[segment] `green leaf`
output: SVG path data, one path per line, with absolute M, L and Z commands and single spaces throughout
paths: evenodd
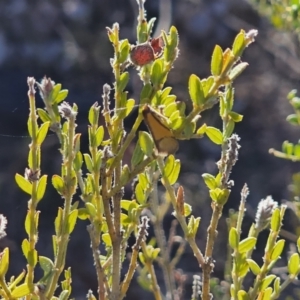
M 96 139 L 96 146 L 99 147 L 103 140 L 104 134 L 104 127 L 102 126 L 100 126 L 97 130 L 95 135 Z
M 139 143 L 137 143 L 135 147 L 134 151 L 132 155 L 131 161 L 131 165 L 132 169 L 138 165 L 140 163 L 141 163 L 144 157 L 144 154 L 141 148 Z
M 53 104 L 55 99 L 58 95 L 61 90 L 62 85 L 61 84 L 57 84 L 55 85 L 54 85 L 52 90 L 50 94 L 51 103 Z
M 152 95 L 153 89 L 152 85 L 149 83 L 147 83 L 147 84 L 143 86 L 140 97 L 141 101 L 140 103 L 142 104 L 149 103 L 151 95 Z
M 94 168 L 91 156 L 89 154 L 85 153 L 83 154 L 85 162 L 87 168 L 90 173 L 93 173 Z
M 129 52 L 130 51 L 130 47 L 129 43 L 127 39 L 126 39 L 122 41 L 121 40 L 120 50 L 119 63 L 121 63 L 121 64 L 125 62 L 128 58 Z
M 273 211 L 271 221 L 271 228 L 273 231 L 278 232 L 281 226 L 280 210 L 277 208 Z
M 209 189 L 213 189 L 217 188 L 218 185 L 214 176 L 210 174 L 206 173 L 203 173 L 202 176 L 206 185 Z
M 184 203 L 184 217 L 188 217 L 192 212 L 192 206 L 186 203 Z
M 40 146 L 42 144 L 47 134 L 50 124 L 49 120 L 48 122 L 44 122 L 41 126 L 38 131 L 37 138 L 37 142 Z
M 123 92 L 127 85 L 129 81 L 129 73 L 127 72 L 123 72 L 125 73 L 122 73 L 118 82 L 117 83 L 117 88 L 118 92 Z
M 288 264 L 288 270 L 289 274 L 295 276 L 295 277 L 298 276 L 299 272 L 299 262 L 300 264 L 299 254 L 297 253 L 293 253 L 289 259 Z
M 64 180 L 58 175 L 53 175 L 52 178 L 52 184 L 56 190 L 60 195 L 63 195 L 64 194 L 65 190 Z
M 142 187 L 140 183 L 138 183 L 135 188 L 135 193 L 137 202 L 140 204 L 144 204 L 146 201 L 144 190 L 143 191 Z
M 60 294 L 59 296 L 59 300 L 65 300 L 69 299 L 69 294 L 71 293 L 67 290 L 63 290 Z
M 39 256 L 39 264 L 43 271 L 44 271 L 44 275 L 49 274 L 54 268 L 54 264 L 51 259 L 50 259 L 47 257 L 43 256 Z
M 237 228 L 232 227 L 230 230 L 229 235 L 229 243 L 230 247 L 234 250 L 238 248 L 239 244 L 239 235 L 236 229 Z
M 21 285 L 16 287 L 12 292 L 11 295 L 11 297 L 15 299 L 19 299 L 25 297 L 25 296 L 30 294 L 31 292 L 29 287 L 27 283 L 25 283 Z
M 154 87 L 160 85 L 162 77 L 163 69 L 163 61 L 161 59 L 156 59 L 152 65 L 150 75 L 151 81 Z
M 64 89 L 65 90 L 61 90 L 58 94 L 56 98 L 55 98 L 53 103 L 59 104 L 61 102 L 68 96 L 68 90 Z
M 56 236 L 60 236 L 61 232 L 62 222 L 63 211 L 61 207 L 58 208 L 58 213 L 56 218 L 55 219 L 55 230 Z
M 232 111 L 228 113 L 228 114 L 234 122 L 241 122 L 243 119 L 243 115 L 241 115 L 235 112 Z
M 205 99 L 203 89 L 201 82 L 199 77 L 198 77 L 194 74 L 192 74 L 189 79 L 189 91 L 190 97 L 193 102 L 194 105 L 197 106 L 201 106 L 203 103 L 204 105 Z
M 9 248 L 5 248 L 1 253 L 0 264 L 0 274 L 1 278 L 4 278 L 7 272 L 9 265 Z
M 212 142 L 218 145 L 221 145 L 223 142 L 223 138 L 222 134 L 220 130 L 214 127 L 207 126 L 205 132 L 206 134 Z
M 28 240 L 26 239 L 25 238 L 22 242 L 21 249 L 22 247 L 22 251 L 26 259 L 28 258 L 28 253 L 30 249 L 30 245 Z
M 277 242 L 274 247 L 272 251 L 271 258 L 269 259 L 274 260 L 275 260 L 279 258 L 283 250 L 285 244 L 285 240 L 282 239 L 278 241 Z
M 38 259 L 38 254 L 36 250 L 34 249 L 30 250 L 29 249 L 27 260 L 28 260 L 28 264 L 33 267 L 35 267 L 37 263 Z
M 273 291 L 271 287 L 269 287 L 263 290 L 263 296 L 262 300 L 267 300 L 271 299 L 272 291 Z
M 299 121 L 297 115 L 295 114 L 291 114 L 289 115 L 288 115 L 286 119 L 287 121 L 288 122 L 292 125 L 297 126 L 299 125 Z
M 259 274 L 260 272 L 260 268 L 258 264 L 253 260 L 251 259 L 247 259 L 247 262 L 252 272 L 255 276 Z
M 111 239 L 109 234 L 108 233 L 104 233 L 103 235 L 102 233 L 102 239 L 106 246 L 107 247 L 111 247 L 112 245 Z
M 135 105 L 135 100 L 131 98 L 132 99 L 128 99 L 126 105 L 126 116 L 128 116 L 131 112 L 133 108 Z
M 235 124 L 233 120 L 229 120 L 226 125 L 225 129 L 224 138 L 225 139 L 229 138 L 232 134 L 235 126 Z
M 188 225 L 188 236 L 195 237 L 195 236 L 197 233 L 200 222 L 200 217 L 196 218 L 195 219 L 193 215 L 192 215 L 189 220 Z
M 211 63 L 211 72 L 213 76 L 218 76 L 220 75 L 222 71 L 223 61 L 223 52 L 222 48 L 218 45 L 216 45 L 213 52 Z
M 78 218 L 82 220 L 84 220 L 88 219 L 90 215 L 89 214 L 87 209 L 85 208 L 79 208 L 78 211 Z
M 267 276 L 263 279 L 263 280 L 260 287 L 260 291 L 264 291 L 272 282 L 276 277 L 276 275 L 272 274 Z
M 168 177 L 169 183 L 172 185 L 176 183 L 177 182 L 180 171 L 180 166 L 181 168 L 180 161 L 181 160 L 175 160 L 174 167 L 171 174 Z
M 45 193 L 47 182 L 47 177 L 48 177 L 47 175 L 43 175 L 39 180 L 37 186 L 37 193 L 36 198 L 37 196 L 37 201 L 40 201 L 43 197 Z
M 32 194 L 32 183 L 31 183 L 21 175 L 20 174 L 16 174 L 15 177 L 16 182 L 19 187 L 25 192 L 30 195 Z
M 238 300 L 250 300 L 250 297 L 247 292 L 243 290 L 239 290 L 238 293 Z
M 150 157 L 152 155 L 154 147 L 154 143 L 152 138 L 150 134 L 144 131 L 140 131 L 139 134 L 139 144 L 144 154 Z
M 94 205 L 95 204 L 89 203 L 91 202 L 86 202 L 85 205 L 88 212 L 89 216 L 94 217 L 96 216 L 97 212 L 96 213 L 96 209 Z
M 38 115 L 42 121 L 43 122 L 45 122 L 43 123 L 50 121 L 51 123 L 51 119 L 50 117 L 46 111 L 40 108 L 37 108 L 37 111 Z
M 81 152 L 79 150 L 76 154 L 75 158 L 73 162 L 74 170 L 76 172 L 80 171 L 81 168 L 83 163 L 83 157 Z
M 249 64 L 245 62 L 241 62 L 243 63 L 240 63 L 233 68 L 230 72 L 229 77 L 230 81 L 232 81 L 236 79 L 247 67 Z
M 174 155 L 170 155 L 166 158 L 165 163 L 165 164 L 163 172 L 163 176 L 164 176 L 168 178 L 171 174 L 174 168 L 175 160 L 175 159 Z
M 239 253 L 243 253 L 247 252 L 251 250 L 255 247 L 257 239 L 253 237 L 249 237 L 245 239 L 240 242 L 238 247 L 238 251 Z
M 233 44 L 232 51 L 234 55 L 236 58 L 241 56 L 244 49 L 246 45 L 245 40 L 245 34 L 243 30 L 236 36 L 236 37 Z
M 78 211 L 79 210 L 75 209 L 69 214 L 68 219 L 68 232 L 70 235 L 73 231 L 77 220 L 78 212 Z

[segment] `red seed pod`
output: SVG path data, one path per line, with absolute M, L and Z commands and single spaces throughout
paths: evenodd
M 131 51 L 130 52 L 130 59 L 132 63 L 138 66 L 143 66 L 150 63 L 155 60 L 155 54 L 153 49 L 149 43 L 147 41 L 146 43 L 140 44 L 132 47 Z
M 164 41 L 162 37 L 163 36 L 158 36 L 160 37 L 154 38 L 150 41 L 152 42 L 150 42 L 156 56 L 157 57 L 161 55 L 163 50 L 164 45 Z

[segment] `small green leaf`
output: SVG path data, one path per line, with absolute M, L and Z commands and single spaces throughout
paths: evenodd
M 203 135 L 205 133 L 207 126 L 208 125 L 204 124 L 199 128 L 198 127 L 196 134 L 199 135 Z
M 299 272 L 299 262 L 300 264 L 299 254 L 297 253 L 293 253 L 289 259 L 288 264 L 288 270 L 289 274 L 295 276 L 295 277 L 298 276 Z
M 104 127 L 102 126 L 100 126 L 97 130 L 95 135 L 96 139 L 96 146 L 99 147 L 103 140 L 104 134 Z
M 243 290 L 239 290 L 238 293 L 238 300 L 250 300 L 250 297 L 247 292 Z
M 226 125 L 225 129 L 224 138 L 225 139 L 229 138 L 232 134 L 235 126 L 235 124 L 233 120 L 229 120 Z
M 140 204 L 144 204 L 146 202 L 144 190 L 143 191 L 142 187 L 140 183 L 138 183 L 135 188 L 135 193 L 137 201 Z
M 234 250 L 238 248 L 239 244 L 239 235 L 236 229 L 237 228 L 232 227 L 230 230 L 229 235 L 229 243 L 230 247 Z
M 139 144 L 144 154 L 150 157 L 151 156 L 153 152 L 154 146 L 153 140 L 150 134 L 144 131 L 140 131 L 139 134 Z
M 79 210 L 75 209 L 69 214 L 68 219 L 68 232 L 70 235 L 73 231 L 77 220 L 78 212 L 78 211 Z
M 39 180 L 37 186 L 37 193 L 36 195 L 37 199 L 35 200 L 40 201 L 42 199 L 45 193 L 47 182 L 47 177 L 48 177 L 47 175 L 43 175 Z
M 271 299 L 272 291 L 273 291 L 271 287 L 269 287 L 263 290 L 263 296 L 262 300 L 267 300 Z
M 93 173 L 94 168 L 91 156 L 89 154 L 85 153 L 83 154 L 85 162 L 87 168 L 90 173 Z
M 257 239 L 253 237 L 249 237 L 245 239 L 240 242 L 238 247 L 238 251 L 239 253 L 243 253 L 247 252 L 251 250 L 255 247 Z
M 88 219 L 90 215 L 89 214 L 87 209 L 85 208 L 79 208 L 78 211 L 78 217 L 80 220 L 84 220 Z
M 56 98 L 55 98 L 53 103 L 59 104 L 61 102 L 68 96 L 68 90 L 64 89 L 65 90 L 61 90 L 58 94 Z
M 156 59 L 152 65 L 150 75 L 151 81 L 153 85 L 154 86 L 158 86 L 161 82 L 163 70 L 163 61 L 161 59 Z
M 50 96 L 49 98 L 51 99 L 51 103 L 53 104 L 55 99 L 58 95 L 61 90 L 62 85 L 60 84 L 56 84 L 52 87 L 54 88 L 51 90 Z
M 271 260 L 275 260 L 280 257 L 281 254 L 283 250 L 285 244 L 285 240 L 281 239 L 282 240 L 277 241 L 272 251 L 271 258 Z
M 43 122 L 45 122 L 43 123 L 50 121 L 51 123 L 51 119 L 50 117 L 46 111 L 40 108 L 37 108 L 37 111 L 38 115 L 42 121 Z
M 217 188 L 218 185 L 214 176 L 210 174 L 206 173 L 203 173 L 202 176 L 206 185 L 209 189 L 213 189 Z
M 260 291 L 264 291 L 272 282 L 276 277 L 276 275 L 272 274 L 267 276 L 263 279 L 263 280 L 260 287 Z
M 126 116 L 128 116 L 131 112 L 133 108 L 135 105 L 135 100 L 133 99 L 128 99 L 126 105 Z
M 79 150 L 76 154 L 75 158 L 73 162 L 74 170 L 76 172 L 80 171 L 81 168 L 83 163 L 83 157 L 81 152 Z
M 9 248 L 5 248 L 1 253 L 0 264 L 0 274 L 1 278 L 4 278 L 5 274 L 6 275 L 9 265 Z
M 40 146 L 42 144 L 47 134 L 49 126 L 50 126 L 50 122 L 48 121 L 49 122 L 44 122 L 41 126 L 38 131 L 37 138 L 37 142 Z
M 104 233 L 103 235 L 102 233 L 102 239 L 106 246 L 107 247 L 111 247 L 112 245 L 111 239 L 109 234 L 108 233 Z
M 281 226 L 280 210 L 277 208 L 273 211 L 271 221 L 271 228 L 273 231 L 278 232 Z
M 33 267 L 35 267 L 37 263 L 38 259 L 38 254 L 36 250 L 34 249 L 30 250 L 29 249 L 27 260 L 28 260 L 28 264 Z
M 25 192 L 30 195 L 32 194 L 32 184 L 26 179 L 21 175 L 20 174 L 16 174 L 15 177 L 16 182 L 19 187 Z
M 241 62 L 243 63 L 240 63 L 233 68 L 230 72 L 229 76 L 229 80 L 232 81 L 234 80 L 246 69 L 249 64 L 245 62 Z
M 64 194 L 65 190 L 64 180 L 58 175 L 53 175 L 52 178 L 52 184 L 56 190 L 60 195 L 63 195 Z
M 247 262 L 252 272 L 255 276 L 259 274 L 260 272 L 260 268 L 258 264 L 253 260 L 251 259 L 247 259 Z
M 292 125 L 298 126 L 299 125 L 299 121 L 297 115 L 295 114 L 291 114 L 287 116 L 286 120 Z
M 22 242 L 21 249 L 22 247 L 22 251 L 26 259 L 28 258 L 28 253 L 30 249 L 30 245 L 28 240 L 26 239 L 25 238 Z
M 201 106 L 203 103 L 204 105 L 205 99 L 203 89 L 200 79 L 200 78 L 193 74 L 192 74 L 189 79 L 189 91 L 190 97 L 193 102 L 194 105 L 197 106 Z
M 188 217 L 192 212 L 192 206 L 186 203 L 184 203 L 184 217 Z
M 140 97 L 141 101 L 140 103 L 143 104 L 148 103 L 150 100 L 151 95 L 153 91 L 153 88 L 151 84 L 149 83 L 147 83 L 147 84 L 143 86 Z
M 168 177 L 170 176 L 174 168 L 175 160 L 175 159 L 174 155 L 170 155 L 166 158 L 165 163 L 165 164 L 163 172 L 163 176 Z
M 228 114 L 234 122 L 241 122 L 243 119 L 243 115 L 241 115 L 235 112 L 232 111 L 228 113 Z
M 213 52 L 211 63 L 211 72 L 213 76 L 218 76 L 221 74 L 223 63 L 223 52 L 222 48 L 218 45 L 216 45 Z
M 170 184 L 172 185 L 176 183 L 177 182 L 180 171 L 181 164 L 180 166 L 180 160 L 175 160 L 174 167 L 171 174 L 169 175 L 168 179 Z
M 128 58 L 129 52 L 130 51 L 130 47 L 129 43 L 127 39 L 126 39 L 122 41 L 121 40 L 120 50 L 119 63 L 121 63 L 121 64 L 125 62 Z
M 222 134 L 220 130 L 214 127 L 207 126 L 205 132 L 206 134 L 212 142 L 218 145 L 221 145 L 223 142 L 223 138 Z
M 89 216 L 95 217 L 97 213 L 94 204 L 90 203 L 91 202 L 86 202 L 85 205 L 88 212 Z
M 245 42 L 245 33 L 242 29 L 241 31 L 236 37 L 233 44 L 232 51 L 235 57 L 240 57 L 246 45 Z
M 129 81 L 129 73 L 127 72 L 123 72 L 125 73 L 122 73 L 118 82 L 117 83 L 117 88 L 118 92 L 123 92 L 127 85 Z
M 25 297 L 25 296 L 30 294 L 31 292 L 29 287 L 27 283 L 25 283 L 21 285 L 16 287 L 11 293 L 11 297 L 15 299 L 19 299 Z
M 144 157 L 144 154 L 141 148 L 139 143 L 137 143 L 135 147 L 134 151 L 132 155 L 131 161 L 131 165 L 132 169 L 138 165 L 140 163 L 141 163 Z
M 54 264 L 51 259 L 50 259 L 47 257 L 43 256 L 39 256 L 39 264 L 43 271 L 44 271 L 44 275 L 45 275 L 51 272 L 54 268 Z

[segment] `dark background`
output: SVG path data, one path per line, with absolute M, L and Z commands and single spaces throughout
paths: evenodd
M 8 218 L 7 237 L 1 241 L 2 247 L 9 246 L 11 250 L 11 274 L 18 275 L 26 265 L 19 246 L 25 237 L 23 226 L 28 197 L 18 189 L 14 181 L 15 173 L 23 174 L 26 166 L 29 140 L 26 128 L 28 112 L 27 87 L 27 76 L 33 76 L 39 81 L 45 74 L 69 90 L 68 102 L 75 102 L 79 105 L 78 131 L 86 133 L 88 108 L 96 101 L 101 102 L 102 87 L 104 83 L 112 83 L 113 78 L 109 60 L 113 53 L 112 47 L 107 38 L 105 27 L 117 21 L 120 25 L 120 36 L 134 44 L 137 13 L 136 0 L 78 0 L 48 1 L 11 0 L 0 2 L 0 183 L 0 212 Z M 157 36 L 161 29 L 168 30 L 171 23 L 178 28 L 180 39 L 180 55 L 167 81 L 179 99 L 188 100 L 187 82 L 190 74 L 194 73 L 202 78 L 210 75 L 210 59 L 215 43 L 224 49 L 231 46 L 235 36 L 240 29 L 259 29 L 259 34 L 255 42 L 245 52 L 241 60 L 249 62 L 249 67 L 235 82 L 236 99 L 235 111 L 244 115 L 244 121 L 236 126 L 236 132 L 241 138 L 241 148 L 238 162 L 233 171 L 232 178 L 235 182 L 229 202 L 225 209 L 233 208 L 237 209 L 242 186 L 247 183 L 250 189 L 248 214 L 246 218 L 245 233 L 252 220 L 259 199 L 272 195 L 277 202 L 289 198 L 288 187 L 293 172 L 297 170 L 298 165 L 275 158 L 267 153 L 270 147 L 280 149 L 282 142 L 287 139 L 296 142 L 299 136 L 297 128 L 293 128 L 285 122 L 286 115 L 292 111 L 286 99 L 286 94 L 293 88 L 297 88 L 299 83 L 300 63 L 295 54 L 293 39 L 290 35 L 275 31 L 266 19 L 260 17 L 246 1 L 228 0 L 180 0 L 160 1 L 148 0 L 145 4 L 149 17 L 157 17 L 160 22 L 155 29 Z M 203 246 L 205 233 L 211 210 L 207 191 L 201 178 L 203 172 L 217 174 L 216 164 L 221 150 L 206 139 L 181 142 L 178 156 L 182 161 L 182 171 L 179 182 L 186 188 L 186 200 L 193 205 L 194 214 L 202 217 L 198 243 Z M 90 287 L 96 292 L 96 280 L 84 222 L 79 220 L 71 240 L 67 266 L 72 266 L 73 278 L 73 295 L 78 299 L 83 299 Z M 40 255 L 52 256 L 51 236 L 54 232 L 53 220 L 62 201 L 48 182 L 49 192 L 38 207 L 41 211 L 38 250 Z M 49 135 L 43 145 L 42 172 L 51 175 L 60 172 L 59 143 L 54 135 Z M 214 274 L 222 278 L 226 252 L 226 227 L 225 217 L 220 220 L 220 233 L 215 252 L 216 266 Z M 188 246 L 179 267 L 187 274 L 186 300 L 190 298 L 189 286 L 192 281 L 192 275 L 199 273 L 199 269 Z M 141 86 L 137 73 L 131 69 L 131 84 L 128 88 L 130 96 L 137 99 Z M 217 108 L 203 115 L 201 121 L 213 126 L 221 126 Z M 128 299 L 152 298 L 151 294 L 146 294 L 135 284 L 128 294 Z M 44 107 L 37 94 L 37 106 Z M 257 250 L 265 248 L 262 242 Z M 261 262 L 261 255 L 258 251 L 257 258 Z M 292 226 L 287 222 L 286 227 L 291 230 Z M 125 123 L 130 126 L 132 117 Z M 167 219 L 166 228 L 170 225 Z

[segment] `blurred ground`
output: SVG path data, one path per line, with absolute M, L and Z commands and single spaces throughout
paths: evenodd
M 135 0 L 81 0 L 45 1 L 10 0 L 0 2 L 0 95 L 1 99 L 0 114 L 0 212 L 8 217 L 8 236 L 1 244 L 10 246 L 12 250 L 11 274 L 18 274 L 26 265 L 18 246 L 24 237 L 23 224 L 26 211 L 27 196 L 19 191 L 14 182 L 15 172 L 23 173 L 27 163 L 28 139 L 25 134 L 28 111 L 26 77 L 33 76 L 39 81 L 45 74 L 71 91 L 67 101 L 77 103 L 80 111 L 78 131 L 86 131 L 86 118 L 89 107 L 96 101 L 101 102 L 102 84 L 111 83 L 112 77 L 109 60 L 113 52 L 106 36 L 105 26 L 111 26 L 115 21 L 120 24 L 122 38 L 127 38 L 134 44 L 137 7 Z M 168 82 L 179 99 L 188 99 L 187 83 L 190 74 L 194 73 L 202 78 L 209 75 L 211 54 L 216 43 L 223 48 L 230 47 L 237 32 L 242 28 L 246 30 L 254 28 L 259 30 L 257 41 L 247 49 L 242 59 L 250 65 L 235 83 L 236 99 L 235 111 L 244 115 L 244 121 L 235 128 L 241 139 L 240 158 L 232 174 L 235 184 L 231 197 L 226 209 L 238 207 L 240 190 L 245 182 L 250 187 L 249 205 L 254 211 L 260 199 L 272 194 L 277 201 L 288 198 L 287 188 L 292 172 L 296 170 L 298 165 L 277 159 L 268 154 L 268 149 L 272 147 L 279 149 L 283 140 L 297 141 L 299 133 L 285 122 L 285 116 L 292 111 L 286 100 L 286 94 L 299 84 L 300 62 L 295 55 L 293 39 L 289 35 L 276 32 L 265 19 L 260 18 L 246 1 L 225 0 L 191 0 L 171 1 L 169 8 L 168 1 L 147 0 L 146 7 L 149 17 L 159 17 L 158 32 L 163 28 L 167 30 L 170 22 L 177 27 L 180 35 L 180 55 L 169 77 Z M 194 212 L 202 217 L 199 243 L 204 244 L 205 229 L 211 210 L 206 189 L 203 185 L 201 177 L 202 172 L 214 173 L 217 169 L 215 163 L 219 158 L 219 149 L 206 140 L 182 142 L 178 155 L 182 160 L 183 170 L 180 180 L 187 190 L 187 198 L 194 208 Z M 71 255 L 66 264 L 72 266 L 74 297 L 82 300 L 90 287 L 94 289 L 96 283 L 88 241 L 85 237 L 85 224 L 78 222 L 75 233 L 70 242 Z M 53 220 L 61 201 L 49 184 L 49 194 L 41 204 L 39 251 L 44 255 L 51 255 L 51 235 L 53 231 Z M 43 171 L 51 175 L 59 171 L 60 163 L 56 136 L 49 136 L 44 146 Z M 187 248 L 180 266 L 188 276 L 188 286 L 192 281 L 192 275 L 199 272 L 191 251 Z M 216 265 L 215 274 L 222 277 L 224 264 L 226 241 L 220 237 L 215 252 Z M 135 285 L 129 292 L 128 299 L 153 298 Z M 213 114 L 204 114 L 202 120 L 210 125 L 220 126 L 216 109 Z M 139 78 L 131 71 L 133 84 L 128 88 L 134 98 L 139 92 Z M 226 227 L 224 218 L 221 223 L 221 236 L 225 236 Z M 248 224 L 253 221 L 249 215 Z M 187 287 L 187 300 L 190 294 Z M 43 106 L 40 100 L 37 105 Z

